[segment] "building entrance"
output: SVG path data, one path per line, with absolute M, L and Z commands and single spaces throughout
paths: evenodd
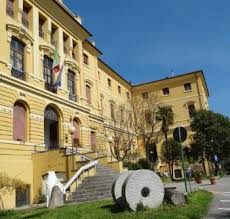
M 58 115 L 54 109 L 52 107 L 48 106 L 45 111 L 44 116 L 44 128 L 45 144 L 48 149 L 57 149 L 59 146 L 59 131 L 58 133 L 59 126 Z

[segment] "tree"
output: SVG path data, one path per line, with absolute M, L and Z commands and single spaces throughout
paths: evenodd
M 229 118 L 217 113 L 211 111 L 203 110 L 200 111 L 196 112 L 195 116 L 191 124 L 192 131 L 195 132 L 194 136 L 194 140 L 195 144 L 193 145 L 194 151 L 198 152 L 194 154 L 202 159 L 206 159 L 214 164 L 217 169 L 217 162 L 214 162 L 214 156 L 217 155 L 220 160 L 224 159 L 229 158 L 230 152 L 230 122 Z
M 118 107 L 114 106 L 114 109 L 112 119 L 112 128 L 111 126 L 112 134 L 112 138 L 110 141 L 110 150 L 112 155 L 115 159 L 119 161 L 123 161 L 129 157 L 134 148 L 135 144 L 135 136 L 136 138 L 135 132 L 132 113 L 131 112 L 128 108 L 128 106 L 122 105 Z
M 168 133 L 171 125 L 172 126 L 174 122 L 174 114 L 171 108 L 169 107 L 165 107 L 165 106 L 163 107 L 159 107 L 158 110 L 156 117 L 156 120 L 161 123 L 161 129 L 160 129 L 164 136 L 165 140 L 165 145 L 166 149 L 170 150 L 170 147 L 168 145 Z M 172 172 L 170 170 L 170 175 L 172 179 L 173 177 Z M 169 163 L 170 163 L 170 161 L 166 162 Z
M 134 125 L 135 131 L 138 136 L 139 139 L 142 140 L 145 150 L 146 160 L 149 161 L 150 144 L 154 144 L 153 145 L 157 143 L 159 139 L 159 132 L 157 132 L 157 124 L 159 123 L 156 119 L 156 115 L 158 107 L 158 96 L 153 93 L 146 93 L 146 94 L 145 98 L 141 96 L 134 96 L 131 102 L 134 118 Z
M 170 176 L 173 181 L 173 176 L 174 166 L 179 159 L 180 155 L 180 146 L 177 142 L 172 139 L 171 139 L 169 140 L 168 141 L 166 145 L 166 140 L 163 144 L 161 150 L 161 157 L 162 161 L 163 161 L 168 164 L 168 167 L 170 172 Z
M 26 185 L 21 180 L 9 177 L 8 175 L 4 173 L 0 173 L 0 199 L 1 203 L 0 210 L 4 210 L 4 204 L 2 200 L 2 196 L 3 196 L 8 193 L 11 192 L 17 188 L 22 190 L 26 189 Z
M 165 141 L 167 147 L 168 137 L 168 133 L 171 125 L 172 126 L 174 123 L 174 114 L 171 108 L 169 107 L 159 107 L 159 109 L 156 116 L 156 120 L 161 123 L 161 130 L 165 138 Z

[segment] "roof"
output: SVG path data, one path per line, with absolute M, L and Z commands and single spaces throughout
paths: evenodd
M 132 87 L 137 87 L 147 85 L 153 83 L 155 83 L 163 81 L 171 80 L 177 78 L 182 78 L 182 77 L 190 75 L 199 73 L 201 74 L 204 81 L 204 83 L 206 87 L 208 96 L 210 95 L 209 90 L 207 84 L 207 83 L 203 70 L 196 70 L 198 71 L 188 72 L 190 73 L 185 73 L 175 76 L 171 77 L 167 77 L 163 79 L 156 80 L 148 82 L 135 85 Z
M 130 82 L 128 81 L 113 69 L 101 59 L 99 57 L 98 61 L 100 62 L 108 68 L 114 73 L 122 80 L 127 84 L 127 85 L 132 86 Z
M 77 16 L 64 4 L 64 3 L 59 0 L 55 0 L 59 5 L 60 6 L 71 16 L 82 29 L 86 32 L 88 32 L 86 33 L 90 35 L 88 36 L 93 36 L 84 26 L 77 21 L 75 17 Z

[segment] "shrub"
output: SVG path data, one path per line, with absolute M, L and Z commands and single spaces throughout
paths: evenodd
M 129 169 L 127 170 L 132 170 L 147 169 L 152 170 L 152 166 L 151 162 L 150 162 L 145 159 L 139 159 L 138 162 L 134 163 L 135 162 L 126 162 L 124 161 L 123 165 Z

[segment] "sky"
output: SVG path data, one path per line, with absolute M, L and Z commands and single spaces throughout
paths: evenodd
M 230 116 L 230 10 L 230 0 L 87 0 L 64 0 L 65 4 L 76 14 L 82 17 L 83 24 L 93 35 L 92 40 L 96 41 L 96 45 L 103 53 L 102 59 L 126 79 L 136 84 L 160 79 L 171 76 L 172 69 L 175 75 L 191 72 L 197 70 L 203 70 L 205 74 L 210 92 L 209 105 L 211 110 L 225 115 Z

